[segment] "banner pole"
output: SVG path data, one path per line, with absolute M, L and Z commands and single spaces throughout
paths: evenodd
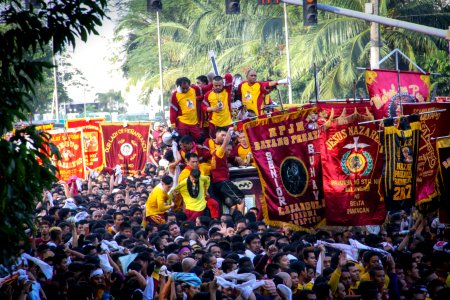
M 391 118 L 386 118 L 374 120 L 359 122 L 358 125 L 361 125 L 366 124 L 379 122 L 388 119 L 398 119 L 402 117 L 408 117 L 411 115 L 406 115 L 404 116 L 398 116 Z M 435 110 L 431 111 L 423 112 L 418 113 L 417 115 L 423 115 L 435 113 L 440 112 L 444 112 L 448 109 L 438 109 L 440 110 Z

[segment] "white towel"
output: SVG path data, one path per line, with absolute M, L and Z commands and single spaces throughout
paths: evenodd
M 244 299 L 248 299 L 253 291 L 253 290 L 258 288 L 264 285 L 264 281 L 260 280 L 257 281 L 255 275 L 250 273 L 246 273 L 238 274 L 230 272 L 231 273 L 224 274 L 215 278 L 217 279 L 217 284 L 225 288 L 231 288 L 236 289 L 240 291 Z M 237 284 L 233 283 L 234 280 L 247 281 L 241 284 Z
M 123 275 L 127 273 L 127 269 L 129 265 L 133 262 L 138 255 L 137 253 L 132 253 L 134 254 L 131 254 L 119 257 L 119 261 L 120 261 L 122 268 Z
M 99 254 L 98 256 L 100 260 L 100 266 L 103 270 L 104 272 L 109 273 L 113 271 L 113 267 L 111 265 L 109 261 L 108 256 L 107 254 Z
M 29 260 L 35 263 L 42 271 L 46 277 L 48 279 L 52 279 L 53 271 L 53 267 L 48 264 L 45 262 L 37 258 L 33 257 L 26 253 L 24 253 L 21 255 L 22 259 L 24 259 Z

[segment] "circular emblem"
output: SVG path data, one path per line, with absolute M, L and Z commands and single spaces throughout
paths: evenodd
M 120 150 L 121 154 L 124 156 L 128 156 L 132 154 L 133 150 L 133 149 L 132 145 L 128 143 L 125 143 L 121 145 Z
M 344 173 L 348 175 L 353 174 L 358 174 L 362 176 L 367 176 L 372 171 L 373 167 L 373 161 L 369 153 L 365 151 L 357 152 L 348 151 L 341 157 L 341 166 Z
M 286 190 L 290 195 L 295 197 L 303 195 L 306 190 L 308 183 L 308 173 L 306 168 L 303 162 L 297 158 L 292 156 L 284 159 L 280 167 L 281 178 L 283 185 Z
M 400 103 L 412 103 L 416 102 L 414 96 L 407 93 L 396 93 L 391 99 L 388 106 L 388 117 L 395 117 L 399 115 L 401 107 Z

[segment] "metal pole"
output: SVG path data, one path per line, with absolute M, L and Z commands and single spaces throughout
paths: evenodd
M 317 4 L 318 9 L 341 15 L 347 16 L 372 22 L 376 22 L 385 25 L 393 27 L 397 27 L 423 33 L 429 35 L 431 35 L 450 40 L 450 30 L 445 30 L 413 23 L 402 21 L 380 16 L 377 16 L 347 9 L 336 7 L 330 5 L 322 4 Z M 295 5 L 303 6 L 302 0 L 281 0 L 282 2 Z
M 317 72 L 317 66 L 314 62 L 313 68 L 314 66 L 314 77 L 315 89 L 315 93 L 316 103 L 320 102 L 319 101 L 319 80 Z
M 58 124 L 60 120 L 59 115 L 59 108 L 58 93 L 58 89 L 57 70 L 57 64 L 55 54 L 53 54 L 53 63 L 54 67 L 53 68 L 54 86 L 54 95 L 55 107 L 56 121 Z
M 370 51 L 370 64 L 371 68 L 375 68 L 373 67 L 379 62 L 380 56 L 380 24 L 376 22 L 371 22 L 370 35 L 371 46 Z M 378 16 L 379 14 L 379 0 L 371 0 L 372 10 L 373 15 Z
M 430 111 L 424 112 L 420 112 L 416 114 L 418 115 L 425 115 L 435 113 L 439 113 L 444 112 L 448 109 L 439 109 L 437 110 Z M 389 118 L 382 118 L 384 119 L 379 119 L 367 121 L 359 122 L 358 125 L 368 124 L 373 123 L 379 122 Z M 408 117 L 411 115 L 407 115 L 403 116 L 397 116 L 390 118 L 392 119 L 399 119 L 403 117 Z
M 162 62 L 161 43 L 160 29 L 159 12 L 160 11 L 156 11 L 157 27 L 158 47 L 159 63 L 160 83 L 160 89 L 161 111 L 163 115 L 162 117 L 164 121 L 165 119 L 164 106 L 164 99 L 163 92 L 164 94 L 163 85 L 163 79 Z
M 289 40 L 288 18 L 287 11 L 287 6 L 285 2 L 283 5 L 284 16 L 285 34 L 286 54 L 287 74 L 287 75 L 290 81 L 291 78 L 290 55 Z M 293 104 L 292 93 L 292 86 L 290 82 L 288 85 L 288 98 L 289 104 Z

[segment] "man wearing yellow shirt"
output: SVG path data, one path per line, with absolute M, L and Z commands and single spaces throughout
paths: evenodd
M 238 139 L 239 143 L 237 147 L 237 155 L 236 160 L 240 166 L 248 166 L 252 163 L 254 166 L 254 162 L 250 147 L 249 146 L 245 135 L 242 131 L 239 135 Z
M 206 206 L 206 194 L 210 184 L 210 180 L 209 177 L 200 175 L 200 171 L 197 169 L 193 169 L 190 173 L 189 177 L 180 182 L 177 186 L 174 191 L 180 193 L 182 197 L 185 204 L 184 212 L 186 215 L 188 221 L 195 221 L 197 217 L 202 216 Z
M 178 178 L 178 184 L 181 184 L 182 182 L 187 180 L 190 174 L 193 170 L 199 170 L 202 176 L 207 176 L 200 168 L 198 157 L 196 153 L 187 153 L 186 156 L 187 164 L 186 166 L 180 174 Z M 211 218 L 215 219 L 219 218 L 220 210 L 220 206 L 218 202 L 214 199 L 208 196 L 207 196 L 206 200 L 206 204 L 210 212 Z
M 265 95 L 270 93 L 272 91 L 272 87 L 276 86 L 279 84 L 289 84 L 289 79 L 284 79 L 276 81 L 257 82 L 257 75 L 255 69 L 250 69 L 247 73 L 247 81 L 242 82 L 239 86 L 237 90 L 236 96 L 236 100 L 241 100 L 243 105 L 247 110 L 247 111 L 251 111 L 257 115 L 263 114 L 262 109 L 264 105 Z
M 216 128 L 219 127 L 227 127 L 232 125 L 231 100 L 231 93 L 227 91 L 224 87 L 224 79 L 220 76 L 215 76 L 213 80 L 213 89 L 206 94 L 202 103 L 202 111 L 209 113 L 209 134 L 211 137 L 215 136 Z
M 166 223 L 165 217 L 165 213 L 173 206 L 173 203 L 170 205 L 167 204 L 169 199 L 169 192 L 173 185 L 173 178 L 167 175 L 162 177 L 160 184 L 157 185 L 150 194 L 146 203 L 146 209 L 145 216 L 148 223 L 154 224 L 158 225 Z
M 177 129 L 178 133 L 182 136 L 190 134 L 195 140 L 198 140 L 201 134 L 199 126 L 201 122 L 201 112 L 198 100 L 202 98 L 199 88 L 196 86 L 191 86 L 190 80 L 184 76 L 176 80 L 177 90 L 173 92 L 170 107 L 170 118 L 171 126 Z

